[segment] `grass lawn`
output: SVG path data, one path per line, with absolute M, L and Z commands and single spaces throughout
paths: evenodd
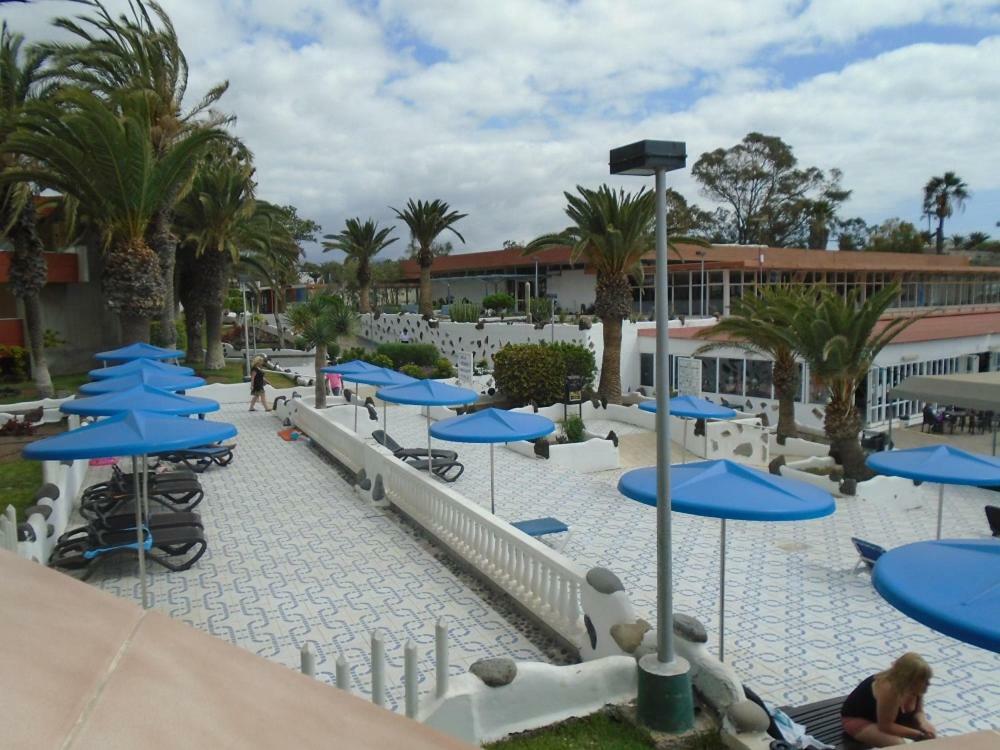
M 193 364 L 186 365 L 193 368 L 199 376 L 205 378 L 208 383 L 223 383 L 228 384 L 244 382 L 245 362 L 227 362 L 224 368 L 215 370 L 209 370 Z M 276 388 L 287 388 L 295 386 L 294 381 L 283 375 L 272 373 L 267 373 L 267 380 Z M 193 391 L 191 395 L 197 395 Z
M 648 750 L 652 745 L 649 737 L 637 728 L 602 711 L 581 719 L 572 719 L 548 728 L 520 734 L 499 742 L 485 745 L 488 750 Z M 726 750 L 718 734 L 707 733 L 694 735 L 684 742 L 676 746 L 677 750 Z
M 37 400 L 39 396 L 33 380 L 24 382 L 0 384 L 0 404 L 6 404 Z M 84 373 L 52 376 L 53 384 L 56 395 L 68 395 L 74 392 L 83 384 L 91 380 L 85 371 Z M 8 388 L 17 392 L 12 394 L 5 392 Z
M 35 494 L 42 484 L 42 463 L 38 461 L 18 460 L 0 463 L 0 495 L 3 499 L 1 510 L 5 510 L 8 504 L 13 504 L 16 510 L 19 522 L 25 520 L 23 514 L 24 509 L 31 505 Z

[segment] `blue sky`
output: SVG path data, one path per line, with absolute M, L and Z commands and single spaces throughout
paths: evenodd
M 392 207 L 412 198 L 441 198 L 468 215 L 460 227 L 467 241 L 458 251 L 497 248 L 507 239 L 523 240 L 564 226 L 562 191 L 608 182 L 607 150 L 641 138 L 685 140 L 691 166 L 701 152 L 735 144 L 750 130 L 779 136 L 792 146 L 801 164 L 843 169 L 845 186 L 855 191 L 842 212 L 874 222 L 895 216 L 919 221 L 922 186 L 930 176 L 952 169 L 968 183 L 973 198 L 945 227 L 948 234 L 981 230 L 1000 237 L 1000 156 L 995 131 L 1000 118 L 1000 4 L 978 0 L 718 0 L 552 1 L 526 0 L 457 4 L 443 0 L 161 0 L 174 21 L 191 64 L 190 101 L 219 80 L 231 81 L 222 107 L 238 117 L 235 129 L 256 155 L 262 197 L 295 205 L 333 234 L 353 215 L 394 225 Z M 81 5 L 51 1 L 3 7 L 6 19 L 32 39 L 51 38 L 51 15 L 81 13 Z M 710 207 L 688 173 L 672 173 L 671 184 L 705 207 Z M 635 190 L 642 184 L 634 179 L 617 182 Z

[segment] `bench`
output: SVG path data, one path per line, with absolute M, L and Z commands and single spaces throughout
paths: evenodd
M 571 535 L 571 528 L 561 521 L 552 517 L 539 518 L 514 522 L 510 524 L 532 538 L 537 538 L 549 535 L 566 533 L 566 536 L 561 539 L 559 543 L 552 546 L 557 550 L 561 552 L 568 542 Z
M 860 750 L 865 747 L 844 733 L 841 720 L 841 708 L 847 696 L 841 696 L 834 698 L 816 702 L 797 707 L 788 706 L 779 708 L 795 722 L 806 727 L 807 733 L 818 740 L 832 746 L 838 750 Z

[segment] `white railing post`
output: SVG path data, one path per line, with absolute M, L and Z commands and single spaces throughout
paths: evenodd
M 384 706 L 385 702 L 385 692 L 384 671 L 385 667 L 384 650 L 384 642 L 377 631 L 372 633 L 371 640 L 371 675 L 372 702 L 379 706 Z
M 336 686 L 346 692 L 350 692 L 350 673 L 349 666 L 344 656 L 340 654 L 336 661 Z
M 315 658 L 307 644 L 304 644 L 300 650 L 300 667 L 303 674 L 310 677 L 315 677 Z
M 449 674 L 448 629 L 443 618 L 439 618 L 435 627 L 436 694 L 437 698 L 443 698 L 448 689 Z
M 417 660 L 417 647 L 412 641 L 407 641 L 404 650 L 404 679 L 405 701 L 405 715 L 410 718 L 416 718 L 418 710 L 418 696 L 417 687 L 418 683 Z

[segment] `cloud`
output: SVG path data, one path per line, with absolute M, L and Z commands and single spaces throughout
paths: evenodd
M 805 164 L 844 169 L 846 186 L 855 190 L 848 212 L 876 219 L 914 195 L 930 175 L 950 169 L 959 173 L 975 192 L 998 189 L 1000 170 L 992 129 L 1000 114 L 1000 37 L 988 35 L 1000 25 L 995 4 L 983 1 L 864 0 L 719 0 L 709 6 L 696 0 L 612 2 L 608 0 L 523 0 L 455 5 L 443 0 L 362 2 L 303 0 L 162 0 L 175 23 L 191 65 L 191 102 L 220 79 L 231 81 L 222 107 L 239 118 L 234 128 L 256 154 L 262 197 L 294 205 L 333 234 L 353 215 L 397 224 L 389 206 L 402 206 L 408 198 L 441 198 L 469 216 L 459 224 L 469 250 L 499 247 L 505 239 L 524 240 L 565 225 L 563 191 L 607 181 L 607 149 L 642 137 L 686 139 L 691 165 L 701 152 L 736 143 L 750 129 L 781 136 Z M 77 3 L 53 2 L 3 8 L 11 25 L 35 40 L 53 36 L 48 17 L 82 12 Z M 819 50 L 844 60 L 824 73 L 783 86 L 783 70 Z M 861 57 L 859 41 L 888 29 L 904 40 L 877 57 Z M 977 44 L 939 44 L 936 27 L 978 29 L 984 39 Z M 670 182 L 701 201 L 688 174 L 673 173 Z M 634 179 L 616 182 L 635 190 L 644 183 Z

